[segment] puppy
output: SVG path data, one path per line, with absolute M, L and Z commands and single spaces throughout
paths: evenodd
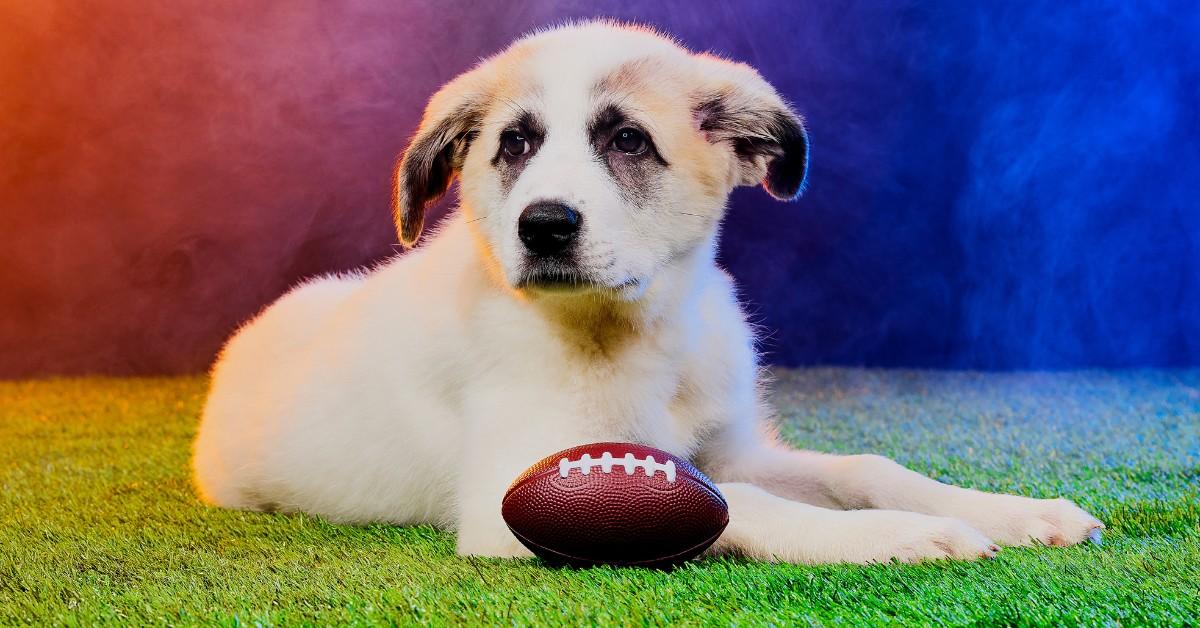
M 205 502 L 230 508 L 313 513 L 339 523 L 430 524 L 456 530 L 461 555 L 527 556 L 499 516 L 505 487 L 527 466 L 552 451 L 597 440 L 640 441 L 689 458 L 716 481 L 729 502 L 731 523 L 713 550 L 796 564 L 991 557 L 999 544 L 1073 545 L 1097 533 L 1102 523 L 1069 502 L 990 494 L 941 484 L 877 455 L 835 456 L 787 449 L 773 440 L 768 409 L 759 386 L 752 332 L 740 310 L 731 278 L 714 263 L 717 235 L 728 195 L 735 186 L 760 184 L 776 199 L 794 199 L 804 186 L 809 148 L 802 120 L 751 67 L 696 53 L 644 28 L 594 22 L 564 26 L 524 37 L 435 93 L 394 177 L 395 217 L 401 242 L 413 246 L 421 235 L 424 209 L 459 178 L 461 206 L 425 244 L 367 274 L 321 278 L 295 288 L 239 331 L 221 352 L 193 452 L 196 485 Z

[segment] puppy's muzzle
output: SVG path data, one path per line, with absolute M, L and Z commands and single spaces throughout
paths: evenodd
M 541 257 L 557 256 L 566 253 L 573 244 L 579 231 L 582 218 L 579 213 L 561 203 L 541 202 L 532 204 L 523 210 L 518 220 L 518 237 L 532 256 Z

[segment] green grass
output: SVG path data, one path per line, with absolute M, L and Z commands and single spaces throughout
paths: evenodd
M 241 513 L 205 508 L 192 495 L 187 470 L 189 444 L 204 394 L 204 379 L 78 379 L 0 383 L 0 623 L 282 623 L 697 624 L 968 624 L 1197 624 L 1200 609 L 1200 371 L 1158 371 L 1021 374 L 935 373 L 822 369 L 778 372 L 775 398 L 788 441 L 833 452 L 880 452 L 942 480 L 992 490 L 1071 498 L 1104 519 L 1109 527 L 1102 547 L 1005 549 L 997 560 L 977 563 L 812 567 L 762 564 L 730 559 L 700 561 L 671 573 L 634 569 L 553 570 L 534 562 L 456 558 L 451 535 L 428 528 L 338 527 L 312 517 Z

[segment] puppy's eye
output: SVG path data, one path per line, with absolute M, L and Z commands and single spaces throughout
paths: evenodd
M 641 132 L 632 128 L 622 128 L 616 133 L 611 143 L 612 148 L 623 153 L 634 155 L 641 154 L 646 150 L 648 143 L 646 136 Z
M 502 149 L 507 156 L 516 157 L 526 154 L 529 150 L 530 146 L 526 137 L 521 132 L 509 130 L 502 133 L 500 138 Z

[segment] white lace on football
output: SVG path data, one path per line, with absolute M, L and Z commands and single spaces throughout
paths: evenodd
M 593 459 L 589 454 L 583 454 L 579 460 L 571 461 L 565 457 L 560 460 L 559 465 L 560 477 L 567 477 L 571 468 L 579 469 L 582 475 L 588 475 L 594 466 L 599 466 L 603 473 L 611 473 L 614 466 L 623 467 L 627 475 L 633 475 L 640 466 L 643 470 L 646 476 L 651 477 L 658 471 L 663 471 L 668 481 L 672 483 L 676 480 L 676 468 L 674 462 L 669 459 L 662 463 L 657 462 L 652 455 L 648 455 L 645 460 L 638 459 L 632 453 L 628 453 L 621 459 L 614 458 L 610 452 L 606 451 L 597 459 Z

